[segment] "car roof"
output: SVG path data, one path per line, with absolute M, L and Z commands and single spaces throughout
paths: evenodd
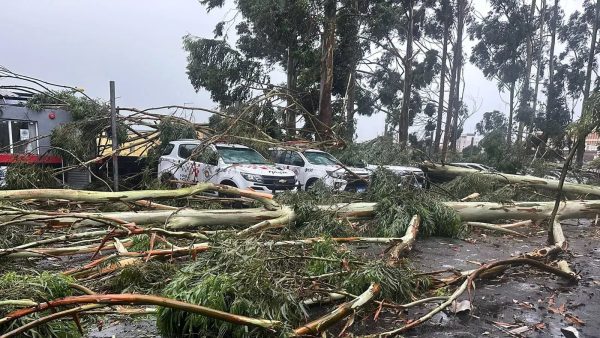
M 182 139 L 178 140 L 169 142 L 174 145 L 179 144 L 197 144 L 199 145 L 203 143 L 201 140 L 193 139 Z M 244 145 L 239 144 L 221 143 L 214 143 L 213 145 L 220 147 L 237 148 L 250 149 L 250 148 Z

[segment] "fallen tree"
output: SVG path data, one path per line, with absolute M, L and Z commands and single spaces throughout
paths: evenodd
M 546 179 L 534 176 L 526 175 L 520 175 L 508 174 L 497 172 L 480 171 L 473 169 L 466 168 L 449 165 L 434 164 L 430 162 L 424 162 L 421 167 L 427 174 L 430 178 L 443 179 L 451 179 L 459 176 L 472 175 L 483 175 L 487 178 L 503 183 L 520 185 L 551 190 L 557 190 L 559 187 L 559 180 Z M 562 188 L 564 193 L 574 194 L 584 196 L 590 195 L 600 197 L 600 187 L 589 185 L 565 182 Z

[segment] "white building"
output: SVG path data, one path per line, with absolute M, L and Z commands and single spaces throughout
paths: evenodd
M 478 145 L 482 138 L 480 135 L 476 135 L 475 133 L 468 133 L 460 136 L 457 140 L 457 152 L 462 152 L 466 147 L 470 146 L 474 146 Z

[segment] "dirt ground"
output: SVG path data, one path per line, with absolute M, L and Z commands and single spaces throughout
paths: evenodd
M 525 267 L 513 268 L 492 280 L 479 281 L 472 295 L 472 312 L 456 316 L 448 311 L 437 314 L 433 319 L 414 330 L 404 334 L 405 337 L 564 337 L 560 329 L 572 326 L 577 329 L 581 337 L 600 337 L 600 227 L 591 226 L 589 221 L 568 221 L 563 224 L 565 235 L 570 244 L 568 253 L 564 254 L 574 271 L 580 273 L 581 279 L 577 285 L 569 285 L 560 278 Z M 495 235 L 489 232 L 474 232 L 467 240 L 452 240 L 444 238 L 419 239 L 410 255 L 411 262 L 421 271 L 431 271 L 448 268 L 463 270 L 477 268 L 477 262 L 483 263 L 496 259 L 510 258 L 543 246 L 545 239 L 545 230 L 537 225 L 516 230 L 529 234 L 528 238 Z M 434 303 L 402 313 L 385 312 L 374 322 L 372 313 L 361 319 L 357 317 L 350 331 L 356 334 L 367 334 L 391 330 L 419 317 L 438 304 Z M 159 337 L 153 319 L 120 319 L 113 321 L 107 319 L 101 330 L 90 331 L 90 337 Z M 371 246 L 358 249 L 373 253 L 382 252 L 384 248 Z M 469 299 L 466 293 L 461 299 Z

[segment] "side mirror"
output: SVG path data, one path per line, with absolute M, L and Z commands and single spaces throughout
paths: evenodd
M 301 159 L 295 159 L 292 164 L 292 165 L 297 166 L 303 167 L 304 165 L 304 161 Z

